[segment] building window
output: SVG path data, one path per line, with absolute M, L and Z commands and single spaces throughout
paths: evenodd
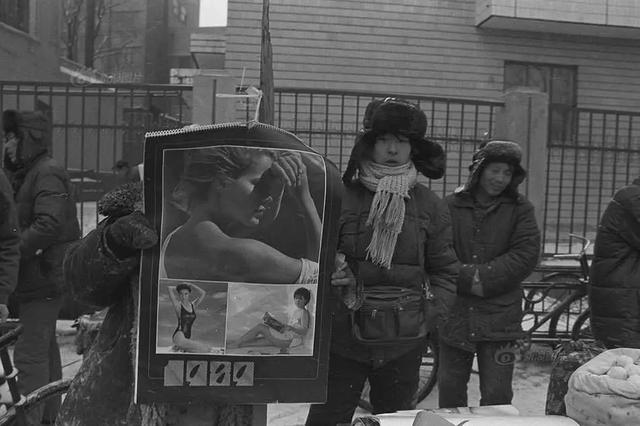
M 571 143 L 575 141 L 574 123 L 575 117 L 575 108 L 577 104 L 577 67 L 543 64 L 506 61 L 504 69 L 504 90 L 520 86 L 534 87 L 549 95 L 549 143 L 554 144 Z
M 29 0 L 0 0 L 0 21 L 17 29 L 27 33 L 29 32 Z

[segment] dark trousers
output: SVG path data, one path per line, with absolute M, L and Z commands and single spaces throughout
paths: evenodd
M 56 338 L 56 323 L 61 305 L 61 297 L 51 299 L 41 299 L 19 303 L 19 319 L 23 330 L 16 343 L 14 353 L 14 362 L 18 372 L 18 383 L 20 392 L 25 395 L 44 385 L 62 378 L 61 357 Z M 48 399 L 45 404 L 41 404 L 28 412 L 28 423 L 40 425 L 41 420 L 54 421 L 60 404 L 60 396 Z
M 513 342 L 478 342 L 476 346 L 480 382 L 481 406 L 487 405 L 510 404 L 513 396 L 512 383 L 515 355 Z M 469 381 L 474 357 L 474 353 L 454 347 L 440 340 L 439 345 L 439 367 L 438 374 L 439 406 L 443 408 L 464 407 L 468 406 L 467 391 L 467 385 Z
M 360 362 L 332 353 L 330 357 L 327 402 L 323 404 L 316 404 L 311 406 L 306 422 L 307 426 L 323 425 L 350 424 L 362 392 L 365 381 L 368 378 L 370 385 L 370 401 L 374 408 L 374 413 L 392 412 L 414 408 L 414 395 L 417 391 L 418 381 L 418 373 L 421 361 L 422 348 L 418 348 L 378 367 L 374 367 L 371 363 Z

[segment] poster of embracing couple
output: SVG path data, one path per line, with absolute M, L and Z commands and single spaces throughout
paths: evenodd
M 339 177 L 336 167 L 291 134 L 275 127 L 257 123 L 245 124 L 238 123 L 195 127 L 147 134 L 145 142 L 144 194 L 146 215 L 159 231 L 160 245 L 143 253 L 141 265 L 139 336 L 136 352 L 136 399 L 141 402 L 160 401 L 183 401 L 208 397 L 222 401 L 250 403 L 322 401 L 325 393 L 329 330 L 329 316 L 323 313 L 334 261 L 339 210 Z M 298 390 L 301 385 L 310 391 L 302 401 Z

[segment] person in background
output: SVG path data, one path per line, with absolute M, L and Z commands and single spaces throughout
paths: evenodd
M 419 173 L 436 180 L 444 175 L 444 152 L 440 146 L 424 137 L 427 126 L 426 116 L 416 105 L 398 99 L 373 100 L 366 108 L 362 132 L 358 135 L 343 177 L 344 189 L 337 250 L 345 255 L 346 265 L 337 260 L 337 270 L 332 277 L 332 286 L 343 285 L 348 288 L 359 287 L 382 285 L 422 289 L 428 278 L 436 300 L 444 306 L 455 296 L 455 277 L 459 265 L 452 246 L 449 212 L 443 200 L 425 186 L 417 182 Z M 357 289 L 355 299 L 350 291 L 344 292 L 333 316 L 330 354 L 327 403 L 312 405 L 306 421 L 306 425 L 350 424 L 366 380 L 370 383 L 370 399 L 376 414 L 414 408 L 424 340 L 379 346 L 359 342 L 351 332 L 350 313 L 358 309 Z
M 439 403 L 440 408 L 467 407 L 467 388 L 475 355 L 477 355 L 480 380 L 481 405 L 510 404 L 513 396 L 512 381 L 515 357 L 515 341 L 522 336 L 522 291 L 520 285 L 537 264 L 540 250 L 540 234 L 535 218 L 533 205 L 516 190 L 525 177 L 525 171 L 521 165 L 521 149 L 515 142 L 494 140 L 482 144 L 474 155 L 467 183 L 446 198 L 451 213 L 454 246 L 458 259 L 462 262 L 457 281 L 457 298 L 440 331 L 440 365 L 438 373 Z
M 4 172 L 0 169 L 0 323 L 5 322 L 9 316 L 8 301 L 9 297 L 15 289 L 17 284 L 18 276 L 20 253 L 20 234 L 18 231 L 18 223 L 12 188 Z
M 14 355 L 15 365 L 19 371 L 18 383 L 21 394 L 26 394 L 46 384 L 62 378 L 61 359 L 55 331 L 58 314 L 61 307 L 64 282 L 62 268 L 62 262 L 68 243 L 79 239 L 81 235 L 70 180 L 65 170 L 51 156 L 48 150 L 51 145 L 51 124 L 45 115 L 39 112 L 6 110 L 1 117 L 5 140 L 3 157 L 4 167 L 12 186 L 18 216 L 20 237 L 20 259 L 18 283 L 14 294 L 18 304 L 19 316 L 23 331 L 16 343 Z M 54 421 L 60 401 L 60 397 L 51 399 L 28 413 L 30 424 L 50 423 Z
M 608 349 L 621 347 L 632 348 L 640 348 L 640 178 L 636 178 L 632 183 L 616 191 L 601 217 L 596 236 L 588 290 L 589 304 L 591 311 L 590 323 L 594 338 Z
M 116 184 L 115 186 L 119 186 L 126 183 L 131 182 L 136 182 L 142 180 L 140 170 L 141 165 L 131 167 L 128 161 L 123 160 L 119 160 L 114 164 L 113 170 L 115 174 Z

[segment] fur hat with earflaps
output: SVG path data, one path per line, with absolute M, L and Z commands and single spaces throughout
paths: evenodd
M 462 189 L 469 192 L 474 189 L 478 184 L 483 170 L 489 163 L 500 162 L 508 164 L 513 167 L 513 172 L 511 181 L 505 192 L 513 196 L 517 195 L 517 187 L 523 181 L 526 176 L 526 172 L 521 165 L 522 153 L 520 146 L 516 142 L 505 140 L 492 140 L 482 143 L 472 157 L 472 162 L 469 168 L 471 173 L 467 182 Z
M 50 121 L 42 112 L 36 111 L 28 111 L 6 110 L 2 114 L 2 129 L 5 135 L 10 132 L 15 134 L 20 141 L 18 147 L 17 154 L 20 162 L 28 162 L 32 159 L 50 148 L 51 144 L 51 136 L 52 130 Z M 13 167 L 5 162 L 5 167 L 10 169 Z
M 406 101 L 395 98 L 372 100 L 367 106 L 363 120 L 363 127 L 358 135 L 343 177 L 344 184 L 350 184 L 354 179 L 359 169 L 360 162 L 364 159 L 367 152 L 374 144 L 377 136 L 387 133 L 399 134 L 409 138 L 412 148 L 411 158 L 417 170 L 425 176 L 434 179 L 439 179 L 444 175 L 445 165 L 445 153 L 441 146 L 437 143 L 425 138 L 427 127 L 427 119 L 425 114 L 418 106 Z

